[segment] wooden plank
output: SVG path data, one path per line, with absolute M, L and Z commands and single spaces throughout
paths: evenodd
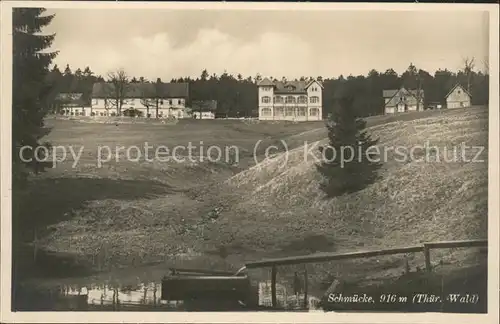
M 177 268 L 170 268 L 169 270 L 171 271 L 172 275 L 183 274 L 181 273 L 198 274 L 208 274 L 224 276 L 231 276 L 235 274 L 233 272 L 225 271 L 212 270 L 202 269 L 197 269 Z
M 424 248 L 423 246 L 412 246 L 410 247 L 398 248 L 370 251 L 352 252 L 346 253 L 321 253 L 303 256 L 289 257 L 264 260 L 246 263 L 246 268 L 254 268 L 267 267 L 281 265 L 301 264 L 306 263 L 324 262 L 338 260 L 346 259 L 363 258 L 387 255 L 399 254 L 417 252 L 422 252 Z
M 277 270 L 276 266 L 272 266 L 271 275 L 271 285 L 272 303 L 272 307 L 275 308 L 277 307 L 277 299 L 276 284 Z
M 471 247 L 481 247 L 488 246 L 488 241 L 486 240 L 463 240 L 459 241 L 453 241 L 431 242 L 427 242 L 423 245 L 429 248 L 450 248 Z

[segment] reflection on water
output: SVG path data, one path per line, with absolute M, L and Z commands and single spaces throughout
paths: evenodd
M 180 301 L 169 301 L 161 300 L 161 283 L 156 282 L 140 283 L 135 285 L 107 284 L 65 285 L 58 287 L 46 288 L 24 287 L 18 291 L 18 300 L 16 310 L 89 310 L 116 311 L 120 310 L 169 311 L 184 311 L 184 303 Z M 288 309 L 304 309 L 304 295 L 288 292 L 285 286 L 277 284 L 277 298 L 278 306 Z M 258 306 L 271 307 L 271 295 L 270 280 L 258 283 Z M 309 309 L 317 309 L 316 305 L 319 300 L 313 296 L 308 296 L 308 303 Z
M 161 300 L 161 283 L 142 283 L 134 287 L 131 286 L 115 287 L 105 284 L 97 285 L 95 284 L 82 287 L 76 287 L 66 286 L 62 288 L 62 296 L 86 296 L 87 302 L 90 305 L 107 305 L 120 304 L 124 305 L 129 304 L 150 305 L 167 304 L 167 302 Z

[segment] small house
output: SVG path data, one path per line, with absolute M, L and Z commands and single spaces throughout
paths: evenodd
M 471 96 L 469 92 L 461 85 L 457 83 L 448 93 L 445 97 L 446 101 L 446 105 L 448 109 L 460 108 L 469 107 L 471 106 Z
M 419 111 L 424 110 L 424 90 L 408 90 L 403 87 L 399 89 L 391 90 L 383 90 L 384 104 L 385 102 L 384 110 L 385 114 L 391 114 L 404 112 L 411 111 Z

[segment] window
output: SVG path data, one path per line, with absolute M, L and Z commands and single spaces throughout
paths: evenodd
M 287 107 L 286 110 L 286 116 L 294 116 L 294 108 L 290 107 Z
M 93 99 L 92 101 L 92 105 L 97 105 L 98 103 L 98 99 Z
M 306 116 L 306 107 L 300 107 L 299 109 L 299 113 L 298 115 L 303 117 Z
M 172 105 L 172 101 L 173 100 L 169 99 L 169 105 Z
M 459 90 L 456 92 L 459 94 L 461 94 L 461 91 Z
M 279 96 L 275 96 L 274 99 L 274 103 L 280 103 L 282 104 L 284 102 L 283 97 Z
M 282 107 L 279 107 L 275 108 L 275 116 L 284 116 L 284 108 Z
M 271 116 L 271 109 L 269 108 L 263 108 L 261 112 L 262 112 L 262 116 Z
M 305 96 L 300 96 L 298 99 L 298 103 L 303 104 L 307 103 L 307 97 Z
M 262 103 L 269 103 L 271 102 L 271 98 L 269 96 L 265 96 L 263 97 L 262 98 Z
M 285 100 L 287 100 L 284 102 L 289 103 L 295 103 L 296 101 L 294 97 L 292 96 L 287 96 Z
M 319 101 L 319 97 L 315 96 L 311 97 L 310 98 L 310 103 L 318 103 Z
M 164 101 L 163 103 L 163 99 L 160 99 L 159 101 L 160 105 L 163 105 Z
M 318 116 L 319 114 L 319 109 L 317 108 L 311 108 L 310 111 L 310 116 Z

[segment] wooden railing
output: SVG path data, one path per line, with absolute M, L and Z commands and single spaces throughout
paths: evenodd
M 321 253 L 309 255 L 271 259 L 245 263 L 246 269 L 251 269 L 267 267 L 271 267 L 271 288 L 272 306 L 277 307 L 276 288 L 277 267 L 285 265 L 293 265 L 311 263 L 325 262 L 348 259 L 363 258 L 420 252 L 424 252 L 425 262 L 425 267 L 428 272 L 432 271 L 432 267 L 430 257 L 430 249 L 458 248 L 479 247 L 487 247 L 489 241 L 485 240 L 464 240 L 460 241 L 430 242 L 415 246 L 368 251 L 341 253 Z M 306 274 L 305 283 L 305 296 L 307 296 L 307 276 Z M 307 308 L 307 297 L 304 302 Z

